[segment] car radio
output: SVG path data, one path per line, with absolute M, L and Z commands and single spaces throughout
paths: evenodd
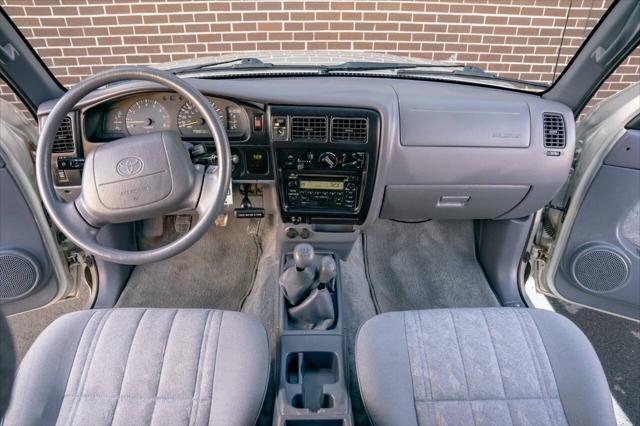
M 288 208 L 314 208 L 348 211 L 349 212 L 355 212 L 359 209 L 360 179 L 360 175 L 329 175 L 288 173 L 284 178 L 285 196 L 285 201 Z

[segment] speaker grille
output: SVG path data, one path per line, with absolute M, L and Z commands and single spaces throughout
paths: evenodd
M 24 295 L 30 291 L 37 283 L 39 275 L 38 268 L 34 261 L 25 255 L 13 252 L 2 252 L 0 255 L 0 300 L 17 298 Z
M 612 249 L 599 247 L 587 249 L 578 253 L 575 258 L 572 269 L 575 280 L 583 287 L 589 291 L 601 293 L 615 290 L 624 285 L 627 280 L 629 273 L 629 268 L 624 258 L 618 253 Z

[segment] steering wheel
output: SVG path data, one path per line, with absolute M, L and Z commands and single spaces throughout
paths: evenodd
M 229 142 L 223 125 L 205 97 L 185 81 L 166 72 L 144 67 L 121 67 L 99 73 L 78 83 L 60 99 L 46 119 L 39 138 L 36 159 L 37 184 L 44 204 L 53 221 L 70 240 L 89 253 L 114 263 L 137 265 L 164 260 L 189 248 L 207 231 L 223 208 L 230 179 L 231 163 Z M 175 131 L 165 131 L 123 138 L 103 144 L 90 152 L 85 159 L 80 195 L 72 202 L 63 202 L 56 195 L 52 175 L 52 148 L 58 128 L 63 119 L 84 96 L 107 84 L 125 80 L 144 80 L 154 82 L 173 90 L 192 103 L 202 115 L 212 133 L 218 158 L 218 166 L 193 165 L 187 148 Z M 151 250 L 139 251 L 121 250 L 105 246 L 98 241 L 98 232 L 104 225 L 136 221 L 181 211 L 195 211 L 198 216 L 197 222 L 188 232 L 166 245 Z

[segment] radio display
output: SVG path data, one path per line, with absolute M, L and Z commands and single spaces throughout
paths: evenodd
M 300 180 L 299 183 L 300 189 L 325 190 L 343 190 L 345 185 L 343 181 L 322 181 Z

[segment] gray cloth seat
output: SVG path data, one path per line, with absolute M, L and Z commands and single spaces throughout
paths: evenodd
M 4 420 L 5 425 L 33 425 L 56 424 L 70 425 L 139 424 L 186 424 L 247 425 L 256 423 L 268 384 L 270 356 L 266 331 L 260 323 L 239 312 L 190 309 L 113 309 L 82 311 L 68 314 L 53 322 L 38 338 L 28 352 L 17 372 L 11 403 Z
M 615 419 L 610 391 L 600 362 L 587 338 L 571 321 L 553 312 L 520 308 L 472 308 L 468 309 L 441 309 L 387 313 L 374 317 L 361 327 L 356 341 L 356 370 L 363 401 L 369 417 L 374 425 L 588 425 L 615 425 Z

